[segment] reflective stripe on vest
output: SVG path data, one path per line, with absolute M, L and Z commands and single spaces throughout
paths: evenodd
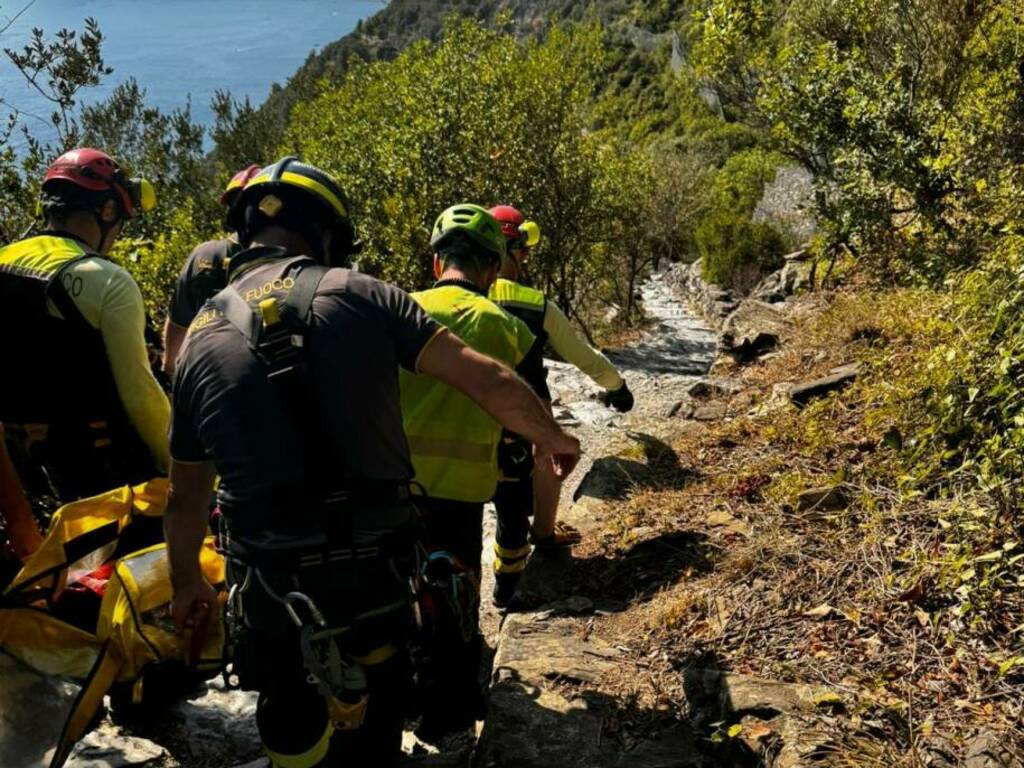
M 504 309 L 525 322 L 535 336 L 542 344 L 546 343 L 547 335 L 544 329 L 544 323 L 546 307 L 546 297 L 542 292 L 507 279 L 498 278 L 492 286 L 489 293 L 489 298 Z
M 497 451 L 501 433 L 500 425 L 467 396 L 435 379 L 401 370 L 400 377 L 403 420 L 415 473 L 415 482 L 423 486 L 428 496 L 467 502 L 486 502 L 492 497 L 498 480 Z M 411 295 L 426 312 L 475 350 L 514 368 L 521 362 L 534 342 L 534 336 L 523 322 L 505 312 L 485 297 L 461 286 L 443 285 Z

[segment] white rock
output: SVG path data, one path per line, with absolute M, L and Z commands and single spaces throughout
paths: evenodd
M 86 735 L 75 748 L 65 768 L 126 768 L 132 766 L 142 766 L 153 762 L 166 755 L 166 749 L 146 739 L 113 733 L 105 730 L 104 732 L 94 732 Z

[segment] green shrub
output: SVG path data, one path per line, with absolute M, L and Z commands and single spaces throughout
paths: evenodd
M 696 242 L 702 261 L 702 274 L 706 281 L 745 292 L 752 288 L 764 274 L 780 267 L 785 249 L 781 235 L 768 223 L 752 223 L 746 215 L 719 211 L 704 219 L 696 230 Z
M 593 25 L 549 29 L 543 40 L 520 41 L 472 22 L 449 20 L 441 41 L 415 43 L 392 61 L 352 66 L 340 85 L 327 84 L 317 99 L 296 105 L 286 137 L 287 149 L 337 175 L 350 197 L 365 247 L 359 262 L 362 269 L 411 289 L 430 284 L 430 233 L 435 217 L 453 202 L 472 201 L 487 205 L 512 202 L 540 224 L 545 236 L 530 258 L 530 277 L 576 319 L 586 304 L 597 305 L 610 299 L 600 286 L 607 259 L 624 259 L 619 244 L 634 236 L 637 201 L 627 190 L 651 187 L 632 182 L 638 163 L 623 162 L 632 147 L 591 129 L 595 84 L 602 62 L 601 29 Z
M 187 201 L 182 206 L 169 213 L 164 231 L 153 239 L 124 238 L 116 244 L 110 257 L 130 272 L 140 287 L 148 316 L 156 323 L 161 323 L 166 313 L 177 276 L 184 261 L 195 246 L 210 237 L 210 233 L 204 231 L 197 226 L 193 201 Z
M 783 237 L 771 224 L 751 222 L 750 218 L 763 193 L 765 184 L 773 180 L 782 158 L 761 148 L 751 148 L 732 155 L 714 175 L 707 196 L 707 213 L 697 227 L 695 237 L 698 252 L 701 256 L 704 278 L 710 282 L 745 292 L 754 286 L 764 274 L 781 266 L 781 257 L 787 248 Z

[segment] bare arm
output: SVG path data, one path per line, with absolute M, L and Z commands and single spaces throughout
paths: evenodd
M 503 426 L 535 444 L 535 453 L 538 463 L 551 460 L 556 474 L 563 477 L 571 472 L 579 457 L 579 444 L 576 439 L 562 431 L 545 406 L 522 380 L 512 371 L 498 362 L 467 347 L 453 334 L 445 332 L 436 336 L 420 355 L 418 366 L 420 372 L 433 377 L 463 392 Z
M 162 365 L 163 371 L 170 376 L 173 376 L 178 355 L 186 334 L 187 329 L 180 326 L 172 322 L 169 317 L 165 321 L 163 332 L 163 346 L 164 350 L 163 354 Z
M 185 463 L 171 460 L 167 510 L 164 517 L 164 532 L 167 545 L 172 591 L 171 613 L 178 628 L 186 627 L 198 609 L 205 603 L 207 608 L 216 600 L 216 593 L 203 577 L 199 562 L 199 553 L 207 531 L 209 502 L 214 483 L 215 471 L 212 462 Z

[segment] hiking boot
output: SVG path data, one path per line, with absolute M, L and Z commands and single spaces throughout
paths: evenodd
M 504 609 L 508 607 L 514 597 L 521 573 L 495 573 L 495 582 L 492 594 L 492 603 L 496 609 Z

